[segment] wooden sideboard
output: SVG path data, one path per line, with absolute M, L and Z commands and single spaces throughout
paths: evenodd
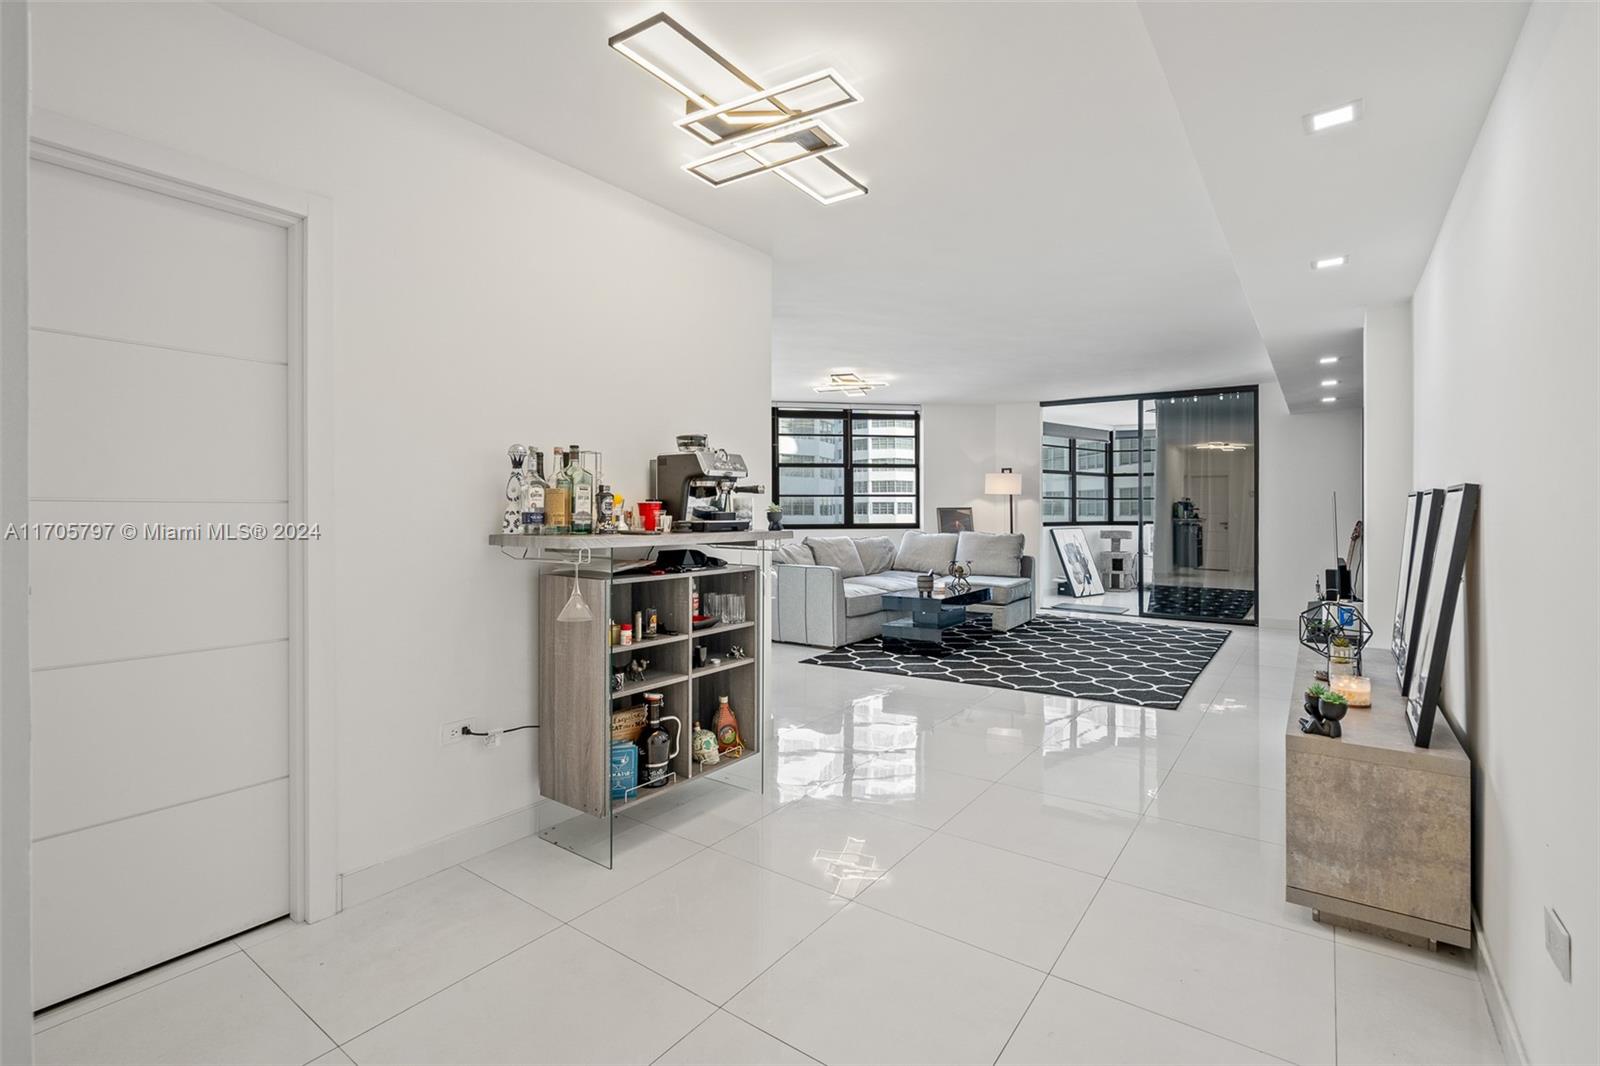
M 1437 717 L 1430 748 L 1413 746 L 1391 655 L 1370 649 L 1364 654 L 1364 673 L 1372 679 L 1372 708 L 1351 708 L 1341 723 L 1343 736 L 1333 739 L 1301 732 L 1302 694 L 1324 662 L 1322 657 L 1303 649 L 1297 662 L 1296 683 L 1286 729 L 1286 900 L 1310 907 L 1318 921 L 1376 933 L 1413 944 L 1471 946 L 1471 838 L 1472 784 L 1470 760 L 1447 720 Z

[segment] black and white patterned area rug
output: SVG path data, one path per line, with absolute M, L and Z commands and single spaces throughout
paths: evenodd
M 1152 613 L 1224 619 L 1247 619 L 1255 605 L 1255 596 L 1252 590 L 1162 585 L 1155 585 L 1150 590 L 1146 611 Z
M 987 619 L 974 619 L 946 631 L 943 648 L 922 649 L 893 639 L 886 649 L 882 637 L 874 637 L 806 659 L 803 663 L 1027 691 L 1163 709 L 1174 709 L 1229 636 L 1224 630 L 1081 618 L 1040 617 L 1007 632 L 993 632 Z

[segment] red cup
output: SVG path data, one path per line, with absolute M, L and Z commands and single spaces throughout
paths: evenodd
M 639 502 L 639 515 L 643 529 L 648 532 L 655 532 L 658 527 L 658 520 L 663 508 L 662 502 L 658 500 L 648 500 Z

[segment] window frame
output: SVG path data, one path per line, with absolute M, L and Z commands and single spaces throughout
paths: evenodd
M 1068 470 L 1044 466 L 1043 459 L 1045 444 L 1041 434 L 1041 512 L 1044 499 L 1061 500 L 1067 504 L 1067 518 L 1060 520 L 1047 520 L 1042 523 L 1044 527 L 1063 526 L 1104 526 L 1112 524 L 1113 476 L 1110 471 L 1113 463 L 1114 440 L 1108 430 L 1105 436 L 1068 436 L 1060 439 L 1066 441 L 1065 450 L 1068 456 Z M 1078 464 L 1078 442 L 1091 442 L 1105 446 L 1105 467 L 1100 470 L 1080 470 Z M 1045 496 L 1043 492 L 1044 476 L 1050 474 L 1064 475 L 1071 477 L 1071 492 L 1066 496 Z M 1079 499 L 1094 499 L 1104 503 L 1106 518 L 1078 518 Z M 1093 479 L 1105 485 L 1106 495 L 1102 497 L 1080 497 L 1081 478 Z M 1048 447 L 1063 447 L 1058 444 L 1052 444 Z
M 771 448 L 772 485 L 770 491 L 770 500 L 782 508 L 784 500 L 781 490 L 782 470 L 839 469 L 843 477 L 843 521 L 839 523 L 797 523 L 789 527 L 797 531 L 822 530 L 901 530 L 921 528 L 921 500 L 923 487 L 921 413 L 918 408 L 892 408 L 774 405 L 772 409 Z M 786 418 L 836 418 L 842 420 L 843 460 L 839 463 L 781 463 L 779 446 L 781 420 Z M 854 459 L 855 419 L 907 421 L 912 425 L 913 458 L 911 464 L 858 462 Z M 871 500 L 911 501 L 911 512 L 906 521 L 886 522 L 857 522 L 855 511 L 855 476 L 858 471 L 866 472 L 869 488 L 872 471 L 910 471 L 917 490 L 912 493 L 860 493 Z

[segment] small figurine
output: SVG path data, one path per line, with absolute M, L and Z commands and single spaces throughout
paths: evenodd
M 630 683 L 636 683 L 644 681 L 649 667 L 649 660 L 640 658 L 634 658 L 627 664 L 627 677 Z
M 747 653 L 740 645 L 730 645 L 728 651 L 728 655 L 730 659 L 738 660 L 747 658 Z
M 624 672 L 619 671 L 613 673 L 612 680 L 612 687 L 614 692 L 619 691 L 625 687 L 626 679 Z
M 959 562 L 952 562 L 949 571 L 950 581 L 948 585 L 949 591 L 954 594 L 960 594 L 970 591 L 971 585 L 968 579 L 971 572 L 971 563 L 963 564 Z

